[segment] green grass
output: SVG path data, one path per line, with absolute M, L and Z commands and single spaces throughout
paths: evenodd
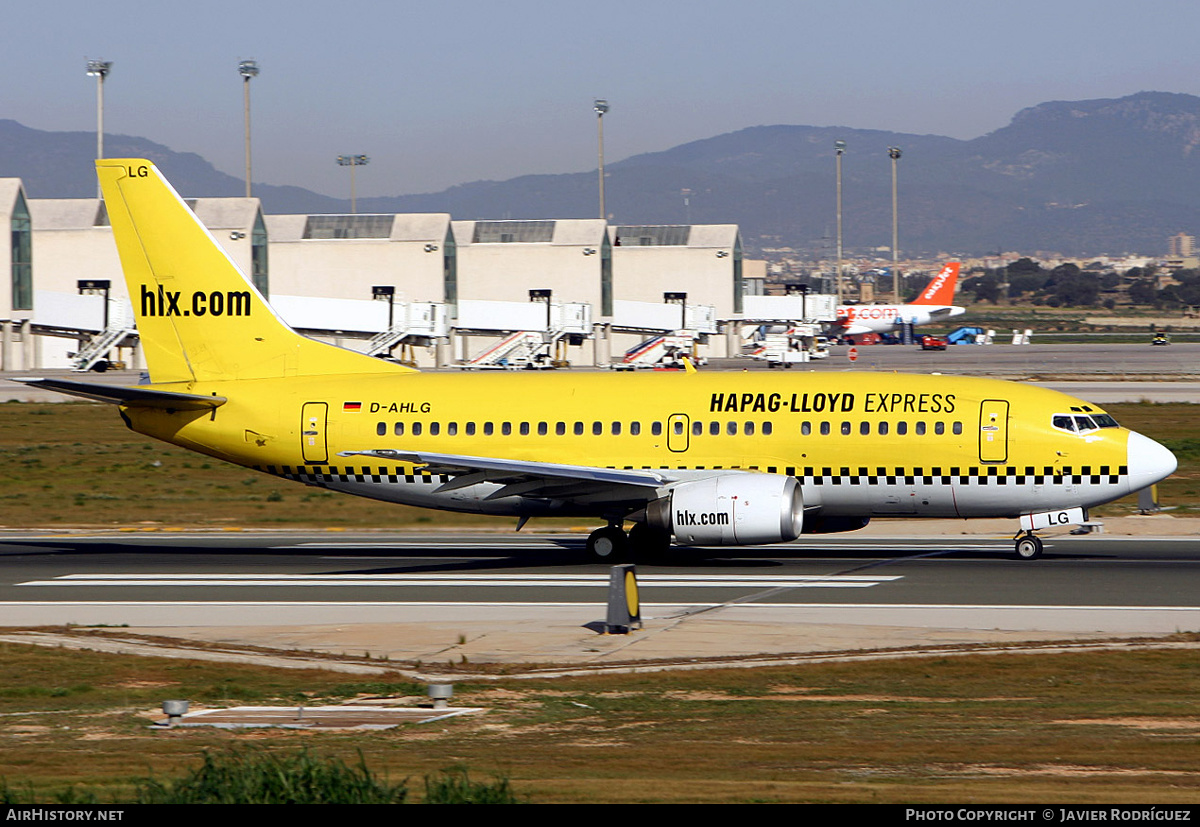
M 147 778 L 164 788 L 207 783 L 208 763 L 243 754 L 266 767 L 294 766 L 314 777 L 326 770 L 364 784 L 364 768 L 387 788 L 407 779 L 409 800 L 450 796 L 511 796 L 529 802 L 740 802 L 761 801 L 882 802 L 1195 803 L 1200 794 L 1200 651 L 1186 650 L 1076 654 L 935 656 L 899 661 L 485 682 L 466 676 L 455 687 L 456 702 L 486 708 L 486 713 L 374 732 L 326 732 L 282 730 L 151 729 L 161 698 L 187 697 L 195 706 L 294 701 L 301 696 L 313 705 L 345 698 L 355 685 L 334 673 L 131 657 L 9 645 L 0 648 L 0 668 L 12 688 L 67 684 L 59 675 L 78 670 L 92 689 L 84 696 L 0 696 L 0 794 L 8 790 L 12 800 L 133 801 L 144 792 Z M 416 703 L 414 687 L 399 681 L 390 688 Z

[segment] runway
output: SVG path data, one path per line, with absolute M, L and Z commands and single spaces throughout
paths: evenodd
M 609 569 L 585 561 L 580 535 L 505 536 L 341 534 L 335 538 L 248 532 L 241 534 L 86 536 L 8 535 L 0 543 L 0 626 L 128 625 L 131 631 L 260 646 L 294 645 L 339 652 L 378 651 L 394 658 L 420 659 L 448 649 L 471 650 L 471 661 L 592 661 L 617 648 L 625 658 L 748 657 L 783 652 L 877 648 L 901 645 L 1159 635 L 1200 629 L 1200 537 L 1048 537 L 1044 558 L 1029 563 L 1009 558 L 1010 540 L 987 537 L 820 537 L 789 545 L 690 551 L 687 559 L 637 567 L 642 614 L 648 628 L 632 651 L 585 628 L 604 619 Z

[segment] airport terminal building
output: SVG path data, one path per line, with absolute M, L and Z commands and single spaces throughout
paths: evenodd
M 741 241 L 737 225 L 614 226 L 601 219 L 456 220 L 444 213 L 370 215 L 265 215 L 257 198 L 197 198 L 187 202 L 220 245 L 288 323 L 306 334 L 381 356 L 404 356 L 423 366 L 462 364 L 510 333 L 540 334 L 565 361 L 604 365 L 651 335 L 690 331 L 698 354 L 719 357 L 735 351 L 745 289 Z M 0 370 L 80 367 L 83 357 L 141 367 L 131 303 L 122 273 L 104 203 L 99 199 L 29 199 L 20 178 L 0 179 L 0 219 L 10 227 L 2 236 L 9 273 L 0 282 Z

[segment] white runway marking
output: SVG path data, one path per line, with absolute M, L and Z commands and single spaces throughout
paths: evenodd
M 409 587 L 448 587 L 452 586 L 499 587 L 606 587 L 609 581 L 608 574 L 539 575 L 387 574 L 367 575 L 345 574 L 119 574 L 98 573 L 64 575 L 53 579 L 21 582 L 19 586 L 90 586 L 161 587 L 194 586 L 221 587 L 230 586 Z M 792 576 L 730 575 L 641 575 L 637 581 L 644 587 L 677 588 L 865 588 L 901 579 L 901 576 L 869 575 Z

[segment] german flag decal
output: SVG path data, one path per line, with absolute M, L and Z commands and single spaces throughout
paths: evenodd
M 362 402 L 343 402 L 343 412 L 360 412 L 362 407 Z

